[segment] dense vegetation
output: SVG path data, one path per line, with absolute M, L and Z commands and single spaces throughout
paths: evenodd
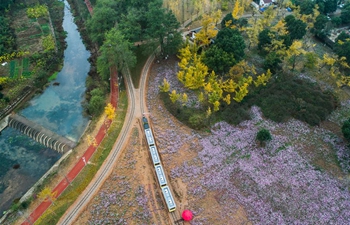
M 3 88 L 0 97 L 0 108 L 3 109 L 15 100 L 29 88 L 33 91 L 38 88 L 41 89 L 48 82 L 48 78 L 59 69 L 62 62 L 65 45 L 64 39 L 65 35 L 62 29 L 63 3 L 58 1 L 42 1 L 45 5 L 38 1 L 27 2 L 25 1 L 12 1 L 6 0 L 0 2 L 0 8 L 1 14 L 0 19 L 1 23 L 0 36 L 0 62 L 4 63 L 5 67 L 0 68 L 1 75 L 0 82 Z M 50 18 L 54 29 L 54 35 L 51 31 L 49 23 Z
M 247 109 L 254 105 L 260 106 L 264 116 L 276 122 L 284 122 L 291 118 L 295 118 L 313 125 L 319 125 L 338 105 L 338 100 L 332 90 L 321 88 L 317 85 L 317 76 L 323 73 L 330 78 L 332 83 L 338 87 L 350 85 L 348 74 L 350 67 L 348 63 L 350 58 L 348 52 L 349 36 L 343 33 L 336 39 L 335 48 L 336 55 L 330 54 L 316 55 L 311 34 L 318 35 L 324 26 L 323 19 L 328 12 L 332 12 L 336 10 L 333 5 L 335 1 L 323 2 L 328 8 L 319 10 L 319 6 L 312 2 L 305 3 L 298 3 L 294 8 L 296 12 L 284 17 L 278 16 L 273 8 L 269 7 L 260 18 L 251 17 L 246 24 L 241 17 L 244 7 L 237 1 L 232 12 L 226 15 L 221 23 L 222 29 L 218 32 L 214 26 L 215 20 L 215 14 L 202 17 L 202 28 L 197 34 L 192 47 L 187 46 L 180 50 L 178 55 L 180 59 L 178 77 L 183 86 L 193 92 L 194 98 L 189 97 L 186 91 L 171 87 L 168 81 L 164 80 L 161 91 L 170 95 L 170 100 L 164 100 L 167 107 L 173 114 L 192 127 L 198 129 L 208 126 L 212 122 L 223 119 L 231 123 L 236 124 L 249 118 Z M 257 58 L 256 53 L 264 63 L 248 62 L 248 58 Z M 200 107 L 192 108 L 189 99 L 200 102 Z M 304 72 L 316 77 L 309 79 L 305 77 Z M 300 5 L 300 11 L 296 6 Z
M 100 77 L 88 78 L 87 83 L 87 109 L 90 115 L 98 116 L 103 111 L 101 100 L 102 95 L 105 95 L 109 90 L 108 80 L 110 75 L 110 67 L 116 66 L 120 73 L 125 72 L 126 66 L 131 68 L 136 64 L 136 59 L 134 53 L 135 49 L 134 42 L 140 42 L 146 50 L 147 54 L 154 51 L 159 44 L 162 54 L 170 54 L 176 52 L 181 42 L 181 35 L 177 30 L 179 27 L 179 23 L 171 11 L 162 8 L 162 1 L 156 0 L 140 1 L 142 0 L 132 1 L 118 1 L 104 0 L 102 1 L 97 1 L 95 6 L 93 15 L 86 20 L 87 35 L 91 41 L 99 46 L 99 55 L 96 61 L 97 69 L 94 74 L 98 73 Z

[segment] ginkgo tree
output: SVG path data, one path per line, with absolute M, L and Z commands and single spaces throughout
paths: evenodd
M 286 55 L 286 59 L 289 60 L 292 66 L 292 68 L 291 66 L 292 72 L 295 68 L 298 57 L 306 53 L 307 52 L 303 49 L 303 45 L 301 41 L 297 40 L 295 40 L 289 48 L 285 51 Z
M 326 53 L 323 56 L 323 57 L 319 66 L 319 74 L 323 74 L 321 72 L 322 68 L 326 67 L 329 71 L 330 77 L 332 77 L 334 80 L 337 86 L 340 87 L 344 85 L 349 86 L 350 86 L 350 77 L 345 75 L 340 71 L 345 69 L 349 70 L 350 68 L 349 64 L 347 62 L 346 57 L 338 57 L 335 55 L 330 55 Z
M 108 103 L 104 110 L 106 114 L 108 119 L 111 120 L 113 120 L 115 117 L 115 107 L 110 103 Z
M 253 78 L 256 74 L 254 66 L 248 64 L 245 60 L 241 61 L 232 67 L 227 75 L 224 77 L 216 75 L 215 71 L 209 71 L 208 67 L 202 62 L 202 55 L 198 55 L 196 46 L 187 45 L 179 51 L 179 56 L 180 60 L 179 64 L 180 70 L 177 75 L 179 81 L 187 88 L 195 91 L 198 95 L 198 100 L 203 103 L 208 103 L 209 107 L 207 111 L 207 116 L 214 112 L 219 110 L 220 104 L 224 102 L 229 105 L 232 100 L 240 103 L 249 92 L 249 87 L 254 82 Z M 176 90 L 172 90 L 169 95 L 172 102 L 181 101 L 184 105 L 187 100 L 187 95 L 179 93 Z M 265 85 L 271 77 L 270 70 L 268 72 L 257 77 L 255 83 L 256 86 Z M 164 91 L 170 90 L 168 82 L 164 80 L 163 85 L 159 87 Z
M 217 35 L 218 31 L 215 26 L 215 22 L 214 18 L 206 14 L 204 14 L 202 20 L 202 27 L 200 31 L 196 34 L 196 36 L 195 40 L 196 44 L 206 47 L 210 44 L 211 39 L 212 39 Z
M 38 194 L 38 198 L 44 201 L 50 201 L 52 203 L 56 200 L 57 196 L 57 191 L 52 191 L 52 189 L 48 187 L 46 187 Z

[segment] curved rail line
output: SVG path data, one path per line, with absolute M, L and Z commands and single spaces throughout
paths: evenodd
M 127 122 L 123 127 L 121 131 L 121 136 L 119 140 L 115 145 L 113 150 L 110 158 L 109 156 L 107 161 L 100 170 L 102 172 L 98 172 L 98 176 L 91 186 L 88 186 L 82 194 L 75 206 L 69 212 L 60 222 L 59 224 L 66 225 L 72 224 L 80 214 L 82 210 L 84 205 L 88 203 L 103 183 L 104 179 L 109 173 L 113 168 L 113 164 L 117 161 L 117 156 L 123 145 L 126 139 L 133 121 L 135 112 L 135 95 L 133 86 L 130 75 L 128 70 L 128 73 L 126 77 L 128 94 L 131 104 L 130 109 L 130 113 L 131 114 L 127 113 L 128 117 Z
M 149 72 L 149 70 L 153 61 L 155 57 L 155 56 L 153 53 L 147 60 L 143 68 L 141 77 L 140 90 L 140 105 L 141 113 L 143 114 L 148 111 L 147 108 L 145 112 L 144 108 L 145 110 L 145 101 L 147 101 L 147 97 L 145 100 L 145 91 L 144 91 L 146 87 L 146 82 L 148 77 L 147 75 Z

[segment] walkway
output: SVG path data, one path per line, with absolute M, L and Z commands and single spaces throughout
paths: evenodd
M 84 0 L 85 3 L 91 16 L 93 15 L 93 8 L 90 1 L 88 0 Z
M 53 192 L 57 192 L 56 197 L 60 196 L 63 191 L 69 186 L 69 182 L 73 181 L 84 167 L 91 157 L 99 145 L 102 141 L 106 133 L 105 131 L 110 127 L 111 121 L 107 120 L 101 127 L 98 132 L 95 138 L 97 145 L 96 147 L 92 145 L 88 148 L 78 162 L 67 175 L 66 178 L 62 179 L 60 183 L 53 189 Z M 34 223 L 49 207 L 51 205 L 51 201 L 43 201 L 31 214 L 21 225 L 30 225 Z M 118 76 L 116 69 L 111 69 L 111 78 L 110 82 L 111 86 L 111 98 L 110 96 L 111 104 L 115 107 L 117 107 L 118 97 Z

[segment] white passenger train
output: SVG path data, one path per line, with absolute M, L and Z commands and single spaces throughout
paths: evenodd
M 167 186 L 167 182 L 165 174 L 163 168 L 161 164 L 161 160 L 158 152 L 153 134 L 147 119 L 148 118 L 144 117 L 142 119 L 144 130 L 148 145 L 153 164 L 155 167 L 155 169 L 158 180 L 159 185 L 162 190 L 162 193 L 167 206 L 169 212 L 172 212 L 176 210 L 176 205 L 170 190 L 171 189 Z

